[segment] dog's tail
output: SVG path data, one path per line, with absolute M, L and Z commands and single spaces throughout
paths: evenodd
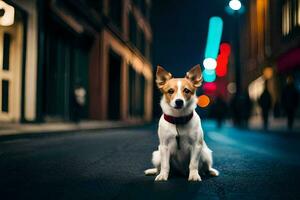
M 156 175 L 158 173 L 158 169 L 156 168 L 150 168 L 152 169 L 148 169 L 144 171 L 145 175 Z

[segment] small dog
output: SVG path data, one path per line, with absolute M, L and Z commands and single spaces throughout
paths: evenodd
M 156 76 L 156 83 L 163 95 L 160 103 L 163 113 L 160 119 L 158 129 L 159 143 L 158 150 L 153 152 L 152 157 L 152 162 L 155 168 L 145 170 L 145 175 L 157 175 L 154 181 L 166 181 L 169 175 L 170 167 L 186 175 L 189 169 L 188 181 L 201 181 L 198 169 L 202 173 L 207 173 L 213 176 L 218 176 L 219 173 L 216 169 L 212 168 L 212 152 L 207 146 L 203 138 L 203 132 L 200 118 L 195 110 L 197 104 L 196 89 L 202 85 L 202 77 L 200 65 L 196 65 L 188 72 L 186 74 L 185 78 L 172 78 L 172 75 L 163 68 L 159 66 L 157 67 Z

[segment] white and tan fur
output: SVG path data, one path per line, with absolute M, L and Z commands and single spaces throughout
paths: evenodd
M 172 78 L 172 75 L 161 67 L 158 66 L 156 74 L 156 84 L 163 94 L 163 96 L 160 103 L 163 113 L 174 117 L 187 116 L 193 112 L 193 116 L 190 121 L 183 125 L 175 125 L 166 121 L 162 115 L 159 121 L 158 133 L 159 139 L 159 143 L 158 150 L 154 151 L 152 155 L 152 162 L 155 167 L 144 171 L 146 175 L 157 175 L 154 181 L 166 181 L 169 176 L 170 168 L 181 172 L 185 174 L 189 173 L 188 180 L 191 181 L 202 181 L 199 172 L 207 173 L 213 176 L 218 176 L 219 173 L 216 169 L 212 168 L 213 159 L 212 158 L 212 152 L 207 146 L 203 138 L 203 132 L 200 118 L 195 110 L 197 104 L 196 89 L 201 86 L 202 78 L 201 69 L 199 65 L 196 65 L 187 73 L 185 78 Z M 177 148 L 176 136 L 179 132 L 180 138 L 180 149 Z M 179 107 L 176 104 L 176 100 L 178 101 L 182 100 L 184 104 Z

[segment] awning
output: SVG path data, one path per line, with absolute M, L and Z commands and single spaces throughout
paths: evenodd
M 300 48 L 296 48 L 291 50 L 286 53 L 282 54 L 278 59 L 277 64 L 278 71 L 281 73 L 284 73 L 289 72 L 297 68 L 299 68 L 300 70 Z

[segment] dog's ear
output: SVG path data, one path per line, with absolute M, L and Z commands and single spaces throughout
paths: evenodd
M 157 66 L 156 77 L 156 83 L 158 88 L 160 89 L 164 86 L 166 82 L 172 78 L 172 74 L 167 71 L 162 67 L 161 66 Z
M 196 87 L 200 87 L 202 83 L 203 79 L 202 78 L 202 74 L 200 65 L 198 65 L 200 64 L 196 65 L 191 69 L 187 72 L 185 78 L 186 78 L 192 82 L 195 88 Z

